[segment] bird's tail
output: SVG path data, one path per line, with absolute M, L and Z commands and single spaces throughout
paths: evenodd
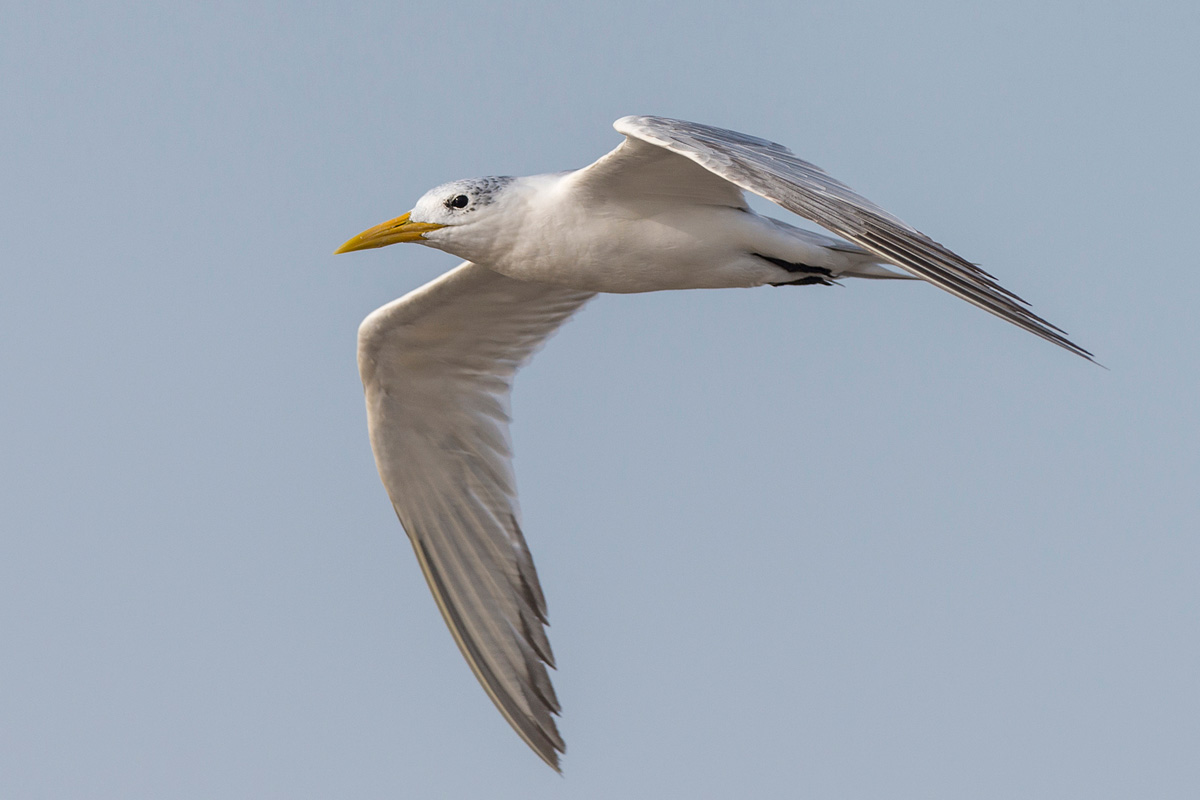
M 835 274 L 837 278 L 847 277 L 873 279 L 902 280 L 922 280 L 916 276 L 910 274 L 897 272 L 877 262 L 865 261 L 860 264 L 855 264 L 849 267 L 838 270 Z

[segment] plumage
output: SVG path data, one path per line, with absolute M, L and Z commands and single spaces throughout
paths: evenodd
M 923 279 L 1079 356 L 1092 357 L 981 269 L 896 218 L 776 143 L 719 128 L 655 117 L 624 117 L 614 124 L 626 141 L 588 167 L 572 172 L 521 178 L 496 177 L 453 182 L 432 189 L 409 212 L 347 241 L 338 253 L 413 241 L 466 258 L 468 262 L 369 315 L 360 327 L 358 358 L 366 399 L 369 434 L 379 473 L 441 611 L 465 658 L 498 709 L 532 749 L 556 770 L 565 747 L 554 720 L 560 709 L 546 668 L 555 664 L 546 631 L 546 604 L 521 528 L 510 455 L 508 402 L 514 374 L 542 342 L 596 293 L 817 283 L 848 277 Z M 753 192 L 845 238 L 841 241 L 761 216 L 747 206 L 743 191 Z

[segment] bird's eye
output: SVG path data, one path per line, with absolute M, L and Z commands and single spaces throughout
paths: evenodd
M 458 195 L 446 201 L 446 207 L 460 209 L 467 206 L 469 202 L 469 198 L 465 195 Z

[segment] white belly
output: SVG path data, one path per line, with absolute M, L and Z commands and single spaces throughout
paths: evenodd
M 717 206 L 689 206 L 646 217 L 565 213 L 561 206 L 549 220 L 530 219 L 521 236 L 514 241 L 510 251 L 487 266 L 513 278 L 559 284 L 598 292 L 631 293 L 678 289 L 752 287 L 779 280 L 781 270 L 753 254 L 765 228 L 760 217 L 737 209 Z

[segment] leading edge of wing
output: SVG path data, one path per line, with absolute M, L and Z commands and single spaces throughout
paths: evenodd
M 1030 311 L 1027 302 L 998 284 L 991 275 L 869 201 L 816 166 L 797 158 L 788 148 L 771 141 L 712 126 L 653 116 L 628 116 L 615 121 L 614 128 L 623 135 L 655 145 L 685 157 L 744 190 L 751 191 L 851 241 L 883 259 L 1023 329 L 1093 362 L 1092 353 L 1070 341 L 1061 329 Z
M 367 316 L 359 332 L 359 364 L 365 390 L 370 437 L 379 473 L 440 610 L 462 654 L 490 698 L 517 733 L 549 765 L 558 770 L 558 755 L 566 748 L 553 720 L 560 708 L 545 667 L 554 665 L 546 630 L 546 609 L 537 574 L 520 528 L 508 439 L 508 398 L 514 373 L 558 326 L 591 297 L 591 293 L 511 279 L 468 262 Z

